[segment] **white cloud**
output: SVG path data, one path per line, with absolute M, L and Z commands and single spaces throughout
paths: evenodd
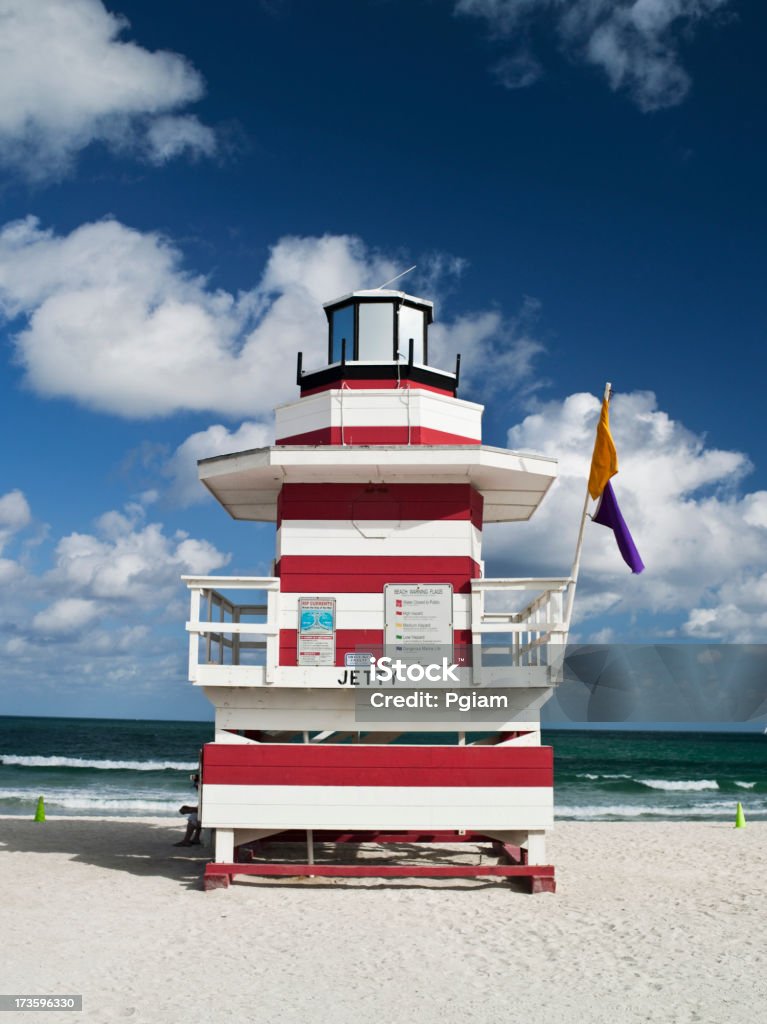
M 178 588 L 179 576 L 183 574 L 206 575 L 226 564 L 229 558 L 207 541 L 191 538 L 181 531 L 168 537 L 160 523 L 143 523 L 144 511 L 135 505 L 122 512 L 110 511 L 99 518 L 94 534 L 73 533 L 59 540 L 55 554 L 55 566 L 45 578 L 49 585 L 88 600 L 100 600 L 104 612 L 117 605 L 141 602 L 157 605 L 170 599 Z
M 185 679 L 185 644 L 183 624 L 188 602 L 181 574 L 205 575 L 225 567 L 230 557 L 205 539 L 192 537 L 182 531 L 170 532 L 160 523 L 148 522 L 145 504 L 134 502 L 119 511 L 108 511 L 97 520 L 91 532 L 72 533 L 57 540 L 51 562 L 37 572 L 27 571 L 8 559 L 0 559 L 0 579 L 13 585 L 0 590 L 0 649 L 3 653 L 5 677 L 21 686 L 29 683 L 37 694 L 47 687 L 57 694 L 90 685 L 120 685 L 130 678 L 150 693 Z
M 147 130 L 148 156 L 153 163 L 161 164 L 182 154 L 186 151 L 193 156 L 212 156 L 216 149 L 216 140 L 212 131 L 193 116 L 173 116 L 167 115 L 153 119 Z
M 307 370 L 325 363 L 327 328 L 322 303 L 352 290 L 379 285 L 402 269 L 400 265 L 351 236 L 284 237 L 273 246 L 260 278 L 251 290 L 233 295 L 184 270 L 180 252 L 163 236 L 133 230 L 112 219 L 84 225 L 61 237 L 41 227 L 35 218 L 6 224 L 0 233 L 0 310 L 7 319 L 18 318 L 20 327 L 15 339 L 18 360 L 25 369 L 26 382 L 40 395 L 71 398 L 87 407 L 128 417 L 167 415 L 181 410 L 210 411 L 226 416 L 254 418 L 270 414 L 274 405 L 295 397 L 294 363 L 298 351 L 303 351 Z M 470 335 L 475 324 L 482 324 L 482 343 L 491 344 L 495 332 L 504 337 L 510 328 L 498 314 L 472 314 L 464 328 L 459 321 L 452 333 Z M 432 256 L 425 263 L 430 284 L 461 271 L 462 261 Z
M 31 512 L 24 494 L 17 489 L 0 496 L 0 554 L 11 538 L 18 532 L 26 527 L 31 521 Z
M 597 629 L 610 614 L 656 614 L 664 629 L 669 615 L 680 630 L 694 636 L 716 636 L 733 641 L 763 636 L 767 607 L 767 491 L 742 492 L 742 483 L 751 466 L 744 453 L 715 449 L 658 408 L 651 392 L 617 394 L 611 404 L 611 421 L 621 468 L 613 483 L 623 513 L 647 568 L 640 577 L 632 576 L 621 559 L 610 530 L 587 523 L 581 577 L 574 610 L 581 623 L 588 618 Z M 559 479 L 530 523 L 487 529 L 489 573 L 567 575 L 572 561 L 600 401 L 589 394 L 575 394 L 560 402 L 547 402 L 508 432 L 509 447 L 559 457 Z
M 626 90 L 644 112 L 677 105 L 687 95 L 691 84 L 689 76 L 679 62 L 679 47 L 698 23 L 722 13 L 732 0 L 456 0 L 456 13 L 477 16 L 486 21 L 494 35 L 512 39 L 516 45 L 514 52 L 501 60 L 494 70 L 504 85 L 512 89 L 530 85 L 540 77 L 540 66 L 529 50 L 528 38 L 531 29 L 540 20 L 549 19 L 566 54 L 601 68 L 612 90 Z
M 171 479 L 169 496 L 176 504 L 187 506 L 204 500 L 209 493 L 199 481 L 197 460 L 228 452 L 241 451 L 267 446 L 273 441 L 273 428 L 263 423 L 253 422 L 243 422 L 237 430 L 230 431 L 222 425 L 217 424 L 189 436 L 175 451 L 164 467 L 164 474 Z
M 531 380 L 535 359 L 545 351 L 543 344 L 534 337 L 533 329 L 539 308 L 537 300 L 526 298 L 517 316 L 509 317 L 496 310 L 475 312 L 461 316 L 450 322 L 436 322 L 430 329 L 430 357 L 436 365 L 452 368 L 457 354 L 461 354 L 460 382 L 463 395 L 468 388 L 475 394 L 489 401 L 499 390 L 514 391 L 519 397 L 532 387 Z M 541 386 L 539 380 L 534 386 Z
M 0 64 L 0 161 L 37 180 L 60 176 L 69 170 L 78 152 L 97 141 L 117 150 L 131 150 L 159 163 L 186 151 L 193 155 L 210 155 L 215 149 L 215 134 L 191 115 L 177 113 L 202 96 L 205 87 L 201 76 L 182 55 L 166 51 L 151 52 L 123 38 L 128 27 L 126 19 L 107 10 L 101 0 L 0 0 L 0 36 L 3 42 Z
M 15 583 L 23 577 L 24 571 L 21 565 L 14 560 L 0 557 L 0 586 L 5 586 L 11 583 Z
M 33 628 L 38 632 L 45 635 L 52 634 L 66 634 L 75 632 L 94 621 L 99 615 L 99 609 L 95 602 L 79 598 L 62 598 L 52 603 L 49 607 L 35 615 L 32 621 Z
M 739 569 L 714 592 L 710 599 L 713 603 L 705 607 L 697 607 L 692 609 L 684 625 L 684 632 L 691 637 L 702 640 L 724 640 L 737 643 L 764 643 L 767 636 L 767 572 L 755 567 L 753 571 Z

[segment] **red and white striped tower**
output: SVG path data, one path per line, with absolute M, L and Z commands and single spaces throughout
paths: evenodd
M 360 467 L 353 482 L 291 483 L 283 487 L 278 504 L 277 569 L 282 594 L 330 593 L 338 596 L 337 664 L 344 665 L 344 654 L 382 645 L 381 598 L 385 585 L 395 583 L 450 583 L 454 589 L 454 642 L 461 647 L 471 644 L 469 616 L 470 580 L 481 575 L 482 495 L 468 483 L 431 482 L 423 448 L 481 445 L 481 406 L 455 398 L 458 376 L 428 368 L 427 334 L 433 304 L 398 293 L 359 292 L 327 305 L 330 333 L 329 367 L 318 372 L 300 375 L 301 400 L 276 410 L 277 445 L 311 445 L 353 447 L 386 459 L 386 470 L 375 472 L 370 464 Z M 280 634 L 280 664 L 296 664 L 296 629 L 287 628 Z M 417 479 L 401 479 L 401 447 L 419 447 Z
M 435 835 L 441 840 L 483 836 L 503 855 L 495 873 L 524 875 L 538 889 L 553 888 L 553 868 L 545 863 L 543 838 L 553 816 L 551 750 L 540 746 L 539 710 L 558 678 L 551 645 L 565 642 L 564 598 L 570 580 L 485 580 L 480 546 L 483 523 L 525 521 L 536 509 L 556 475 L 554 460 L 481 445 L 482 406 L 456 398 L 461 357 L 452 373 L 429 365 L 428 339 L 433 303 L 396 291 L 357 291 L 325 306 L 329 325 L 327 367 L 305 373 L 299 354 L 299 401 L 277 408 L 275 446 L 200 461 L 200 479 L 234 518 L 277 523 L 275 567 L 271 578 L 187 578 L 192 594 L 190 675 L 216 705 L 216 741 L 203 750 L 202 825 L 216 829 L 216 854 L 206 876 L 210 886 L 234 874 L 234 850 L 255 839 L 321 830 L 324 838 L 354 835 L 383 839 Z M 439 709 L 423 721 L 395 708 L 363 725 L 368 674 L 358 669 L 390 643 L 407 641 L 441 643 L 477 695 L 487 683 L 507 687 L 503 716 L 474 710 L 464 725 Z M 475 654 L 485 634 L 507 634 L 508 657 L 490 669 Z M 236 873 L 296 874 L 296 864 L 238 863 Z M 252 604 L 238 604 L 226 591 L 265 590 L 265 619 Z M 403 734 L 451 732 L 453 744 L 403 743 Z M 308 855 L 303 874 L 364 873 L 367 869 L 315 864 Z M 495 590 L 507 599 L 504 610 L 485 609 L 485 597 Z M 261 647 L 264 663 L 249 665 L 247 655 Z M 401 874 L 441 872 L 401 866 Z M 485 734 L 466 744 L 465 731 Z

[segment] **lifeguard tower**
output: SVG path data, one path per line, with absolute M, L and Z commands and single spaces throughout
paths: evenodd
M 214 860 L 206 866 L 205 888 L 227 885 L 234 874 L 336 876 L 522 877 L 533 891 L 554 891 L 554 868 L 546 862 L 545 833 L 553 824 L 552 750 L 540 744 L 540 709 L 557 683 L 568 629 L 570 579 L 486 579 L 480 542 L 484 523 L 509 523 L 509 546 L 524 545 L 525 527 L 557 475 L 555 460 L 482 445 L 482 406 L 458 398 L 460 356 L 451 372 L 429 364 L 432 303 L 396 290 L 354 291 L 327 304 L 328 365 L 306 370 L 298 353 L 298 400 L 276 409 L 276 443 L 268 448 L 224 454 L 199 462 L 200 480 L 234 519 L 276 523 L 276 556 L 270 577 L 184 577 L 191 592 L 189 675 L 215 705 L 215 741 L 202 749 L 201 824 L 215 830 Z M 441 697 L 415 711 L 382 695 L 414 693 L 412 681 L 399 692 L 369 670 L 381 656 L 412 648 L 444 655 L 457 669 L 442 687 L 469 699 L 471 712 L 456 716 Z M 490 843 L 494 856 L 475 863 L 373 863 L 357 857 L 352 865 L 314 855 L 320 844 L 339 843 Z M 274 861 L 267 854 L 272 841 L 307 843 L 301 861 Z M 506 695 L 503 706 L 487 712 L 478 698 L 491 692 Z

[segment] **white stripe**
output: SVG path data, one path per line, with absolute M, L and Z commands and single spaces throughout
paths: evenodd
M 553 787 L 451 787 L 239 786 L 206 784 L 202 790 L 202 826 L 216 828 L 385 828 L 400 829 L 423 828 L 487 830 L 544 829 L 553 825 Z
M 399 720 L 394 719 L 365 725 L 360 722 L 353 709 L 333 708 L 322 708 L 300 711 L 288 707 L 259 710 L 218 707 L 216 711 L 216 731 L 231 729 L 257 729 L 300 732 L 304 730 L 317 731 L 358 732 L 361 728 L 365 733 L 376 732 L 413 732 L 415 724 L 419 733 L 456 733 L 458 723 L 434 718 L 416 723 L 411 719 Z M 539 713 L 538 709 L 524 708 L 519 713 L 517 718 L 512 717 L 515 712 L 509 711 L 509 720 L 505 722 L 476 720 L 472 718 L 471 731 L 495 733 L 517 730 L 534 730 L 539 728 Z M 213 704 L 219 688 L 209 686 L 205 691 Z
M 328 520 L 322 521 L 286 520 L 276 534 L 276 557 L 302 555 L 310 556 L 323 555 L 374 557 L 379 556 L 402 557 L 426 556 L 435 557 L 468 557 L 480 562 L 482 532 L 468 520 L 424 521 L 374 521 Z
M 423 427 L 477 440 L 481 440 L 481 421 L 482 407 L 462 400 L 415 389 L 384 389 L 376 390 L 345 389 L 324 392 L 276 409 L 276 438 L 285 438 L 332 427 L 376 427 L 380 428 Z

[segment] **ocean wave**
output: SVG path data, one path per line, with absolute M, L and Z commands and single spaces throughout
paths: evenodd
M 154 761 L 129 761 L 88 759 L 50 756 L 30 756 L 6 754 L 0 754 L 0 760 L 5 765 L 14 765 L 28 767 L 58 767 L 109 770 L 153 771 L 172 770 L 191 772 L 198 769 L 198 762 Z
M 649 788 L 667 791 L 692 791 L 715 790 L 719 790 L 719 785 L 717 781 L 708 779 L 684 781 L 648 779 L 637 779 L 638 783 Z
M 722 818 L 727 819 L 734 815 L 734 806 L 732 802 L 717 801 L 704 804 L 693 804 L 687 807 L 666 807 L 647 805 L 605 805 L 555 806 L 555 820 L 592 820 L 609 818 L 634 819 L 642 817 L 667 818 L 673 817 L 684 818 Z M 751 815 L 764 815 L 767 808 L 755 808 Z
M 46 810 L 55 811 L 55 807 L 69 810 L 116 811 L 140 811 L 145 813 L 156 812 L 178 814 L 179 803 L 177 798 L 165 800 L 157 799 L 143 799 L 116 796 L 110 797 L 95 795 L 90 797 L 80 793 L 65 794 L 49 793 L 44 796 Z M 0 804 L 23 804 L 32 806 L 36 803 L 37 795 L 28 790 L 10 790 L 0 790 Z
M 623 773 L 605 773 L 599 774 L 588 772 L 581 773 L 577 773 L 575 778 L 581 778 L 590 780 L 605 779 L 609 780 L 624 779 L 632 779 L 631 775 Z
M 737 781 L 733 784 L 741 788 L 748 789 L 752 789 L 756 786 L 756 782 L 749 782 Z

